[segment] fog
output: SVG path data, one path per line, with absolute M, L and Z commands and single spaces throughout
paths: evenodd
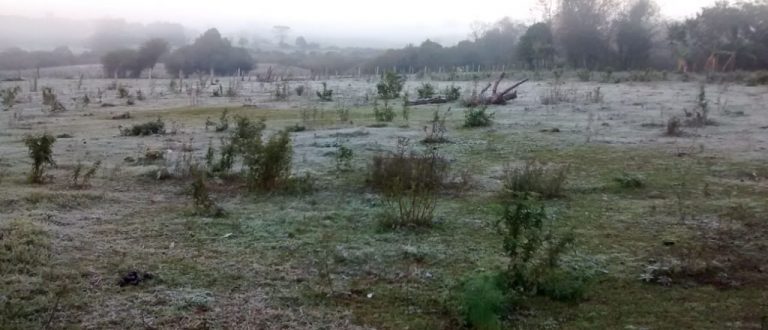
M 8 17 L 0 17 L 0 47 L 19 46 L 31 48 L 74 44 L 93 28 L 93 20 L 122 18 L 130 22 L 147 23 L 159 21 L 181 23 L 193 33 L 215 26 L 228 35 L 258 35 L 271 39 L 270 30 L 273 25 L 291 26 L 290 36 L 304 36 L 323 43 L 346 47 L 373 47 L 377 48 L 400 47 L 408 43 L 417 43 L 427 38 L 446 44 L 455 43 L 470 34 L 472 22 L 492 22 L 506 16 L 513 20 L 530 23 L 542 16 L 540 0 L 524 0 L 518 1 L 488 0 L 480 2 L 420 1 L 393 0 L 385 2 L 342 0 L 314 1 L 262 1 L 230 0 L 197 2 L 136 0 L 132 1 L 106 1 L 88 0 L 62 1 L 30 0 L 26 1 L 0 0 L 0 11 L 3 15 L 45 19 L 31 30 L 14 28 L 16 23 L 8 23 Z M 713 0 L 690 0 L 659 3 L 663 17 L 680 18 L 692 15 L 703 6 L 713 4 Z M 19 45 L 19 40 L 25 40 L 27 44 Z

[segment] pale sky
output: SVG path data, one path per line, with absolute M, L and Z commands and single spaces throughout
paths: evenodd
M 296 35 L 325 35 L 336 38 L 371 38 L 383 40 L 406 40 L 417 42 L 429 37 L 438 39 L 442 36 L 465 37 L 469 32 L 471 23 L 477 21 L 492 22 L 506 16 L 519 21 L 530 22 L 541 16 L 536 6 L 537 0 L 424 1 L 414 0 L 380 0 L 376 1 L 350 0 L 209 0 L 200 1 L 179 0 L 0 0 L 0 15 L 15 15 L 38 17 L 49 15 L 75 19 L 122 18 L 129 21 L 142 22 L 163 21 L 179 23 L 200 30 L 212 27 L 231 32 L 247 29 L 266 29 L 277 24 L 290 26 Z M 665 17 L 680 18 L 693 15 L 703 6 L 712 4 L 716 0 L 689 0 L 667 1 L 657 0 Z

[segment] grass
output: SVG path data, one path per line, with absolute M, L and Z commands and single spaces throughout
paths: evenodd
M 17 264 L 32 270 L 33 275 L 5 277 L 0 284 L 0 297 L 11 291 L 14 299 L 24 299 L 22 314 L 5 315 L 9 328 L 43 328 L 50 318 L 52 328 L 176 327 L 265 328 L 277 324 L 290 328 L 342 328 L 349 324 L 386 329 L 460 328 L 464 319 L 450 297 L 468 275 L 506 266 L 500 239 L 492 222 L 502 207 L 494 201 L 495 189 L 474 189 L 461 196 L 442 195 L 435 211 L 437 225 L 427 231 L 379 232 L 376 215 L 383 205 L 363 191 L 363 174 L 352 172 L 340 179 L 319 175 L 318 190 L 310 195 L 267 194 L 243 195 L 223 182 L 211 181 L 209 188 L 229 214 L 225 219 L 210 219 L 189 214 L 187 197 L 181 194 L 187 183 L 171 181 L 159 183 L 125 175 L 111 181 L 100 178 L 89 191 L 67 191 L 59 179 L 46 187 L 29 186 L 10 176 L 3 181 L 0 202 L 21 201 L 23 206 L 0 210 L 0 228 L 17 226 L 33 253 L 21 254 L 42 257 L 8 259 L 14 266 L 3 265 L 0 271 L 19 272 Z M 529 157 L 545 163 L 570 164 L 566 196 L 545 202 L 547 213 L 557 220 L 556 230 L 573 232 L 578 254 L 563 256 L 567 264 L 594 270 L 600 278 L 587 288 L 583 302 L 568 303 L 533 297 L 527 301 L 511 326 L 522 328 L 558 327 L 572 329 L 617 328 L 758 328 L 765 311 L 766 293 L 756 284 L 724 290 L 705 285 L 667 287 L 645 283 L 638 279 L 649 258 L 672 254 L 662 241 L 673 240 L 676 246 L 691 246 L 698 239 L 689 226 L 679 224 L 677 193 L 684 190 L 683 210 L 700 221 L 724 212 L 739 201 L 747 211 L 738 213 L 764 215 L 767 192 L 752 176 L 763 177 L 766 172 L 760 162 L 730 160 L 722 155 L 693 153 L 679 158 L 671 146 L 565 145 L 533 128 L 533 134 L 458 129 L 441 151 L 454 159 L 456 169 L 471 165 L 486 187 L 493 187 L 495 174 L 509 161 Z M 137 122 L 156 119 L 158 115 L 202 128 L 206 117 L 219 116 L 219 108 L 137 113 Z M 246 113 L 253 118 L 269 116 L 269 128 L 281 128 L 300 121 L 300 110 L 235 109 L 231 115 Z M 149 271 L 158 277 L 139 286 L 117 287 L 116 280 L 129 270 Z M 615 179 L 628 172 L 643 178 L 643 189 L 618 189 Z M 359 166 L 374 154 L 350 139 Z M 352 120 L 373 123 L 369 109 L 354 109 Z M 433 111 L 415 111 L 413 121 L 427 122 Z M 18 236 L 3 236 L 0 245 L 20 246 Z M 18 215 L 28 215 L 31 220 L 7 224 Z M 19 164 L 10 175 L 24 175 Z M 451 124 L 460 125 L 464 118 L 454 118 Z M 332 122 L 336 118 L 331 111 L 325 117 Z M 58 179 L 65 171 L 51 171 Z

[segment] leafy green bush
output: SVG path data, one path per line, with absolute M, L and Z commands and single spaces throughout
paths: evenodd
M 281 131 L 270 137 L 266 144 L 259 148 L 247 148 L 244 157 L 244 162 L 248 168 L 247 185 L 250 190 L 273 190 L 277 188 L 290 177 L 291 164 L 292 158 L 292 148 L 290 136 L 287 131 Z
M 547 216 L 543 206 L 533 206 L 530 201 L 520 199 L 513 205 L 506 205 L 502 216 L 496 224 L 503 239 L 503 248 L 509 260 L 506 272 L 508 284 L 513 291 L 524 294 L 538 294 L 543 281 L 560 268 L 558 264 L 561 254 L 572 244 L 572 237 L 560 238 L 556 237 L 551 230 L 547 228 Z
M 459 299 L 460 301 L 460 311 L 467 325 L 474 329 L 492 330 L 501 328 L 500 317 L 507 302 L 503 288 L 503 283 L 501 283 L 498 274 L 489 273 L 485 273 L 467 279 L 462 285 Z
M 121 134 L 124 136 L 141 136 L 158 135 L 162 135 L 166 133 L 165 129 L 165 125 L 164 121 L 160 117 L 157 120 L 135 125 L 130 127 L 124 128 L 120 128 Z
M 395 99 L 399 97 L 402 90 L 405 82 L 405 78 L 392 71 L 385 72 L 380 81 L 377 85 L 377 91 L 379 98 L 386 100 Z
M 528 161 L 524 166 L 520 167 L 505 166 L 502 177 L 504 194 L 508 197 L 515 198 L 533 193 L 543 198 L 554 198 L 563 196 L 563 192 L 569 168 L 568 166 L 560 167 L 548 167 L 533 161 Z
M 461 94 L 460 90 L 462 89 L 453 85 L 450 86 L 448 86 L 444 89 L 443 93 L 446 99 L 450 102 L 456 101 L 460 99 Z
M 418 89 L 417 87 L 417 92 L 418 98 L 422 99 L 431 98 L 435 95 L 435 89 L 433 85 L 429 83 L 422 83 L 422 84 Z
M 354 156 L 353 150 L 348 147 L 344 145 L 339 145 L 337 151 L 335 155 L 336 167 L 337 171 L 347 171 L 351 170 L 352 166 L 352 160 Z
M 492 125 L 493 121 L 494 113 L 489 113 L 486 106 L 480 106 L 482 107 L 470 108 L 466 109 L 465 114 L 465 121 L 463 126 L 466 128 L 483 127 L 487 127 Z
M 587 69 L 583 69 L 585 70 L 580 70 L 577 72 L 577 76 L 581 82 L 587 82 L 591 80 L 592 75 L 592 71 Z
M 28 153 L 33 162 L 32 169 L 29 176 L 29 181 L 32 183 L 44 183 L 44 175 L 48 166 L 56 166 L 52 156 L 53 153 L 52 148 L 56 140 L 53 136 L 47 133 L 39 135 L 30 135 L 24 138 L 24 142 L 28 149 Z
M 393 108 L 389 104 L 388 100 L 384 99 L 384 107 L 379 107 L 378 101 L 374 101 L 374 108 L 373 108 L 375 120 L 379 122 L 389 122 L 393 121 L 396 115 Z

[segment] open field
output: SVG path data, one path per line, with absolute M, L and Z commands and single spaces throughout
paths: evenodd
M 627 329 L 762 329 L 768 326 L 768 153 L 768 89 L 725 83 L 705 85 L 709 125 L 683 125 L 679 136 L 665 136 L 668 120 L 675 115 L 683 119 L 699 105 L 700 77 L 614 84 L 566 80 L 558 84 L 549 76 L 521 85 L 517 101 L 487 108 L 494 114 L 492 127 L 463 128 L 465 110 L 459 103 L 410 107 L 409 119 L 402 118 L 400 100 L 395 101 L 396 120 L 382 125 L 372 115 L 378 77 L 327 80 L 335 100 L 321 103 L 315 94 L 323 81 L 289 81 L 287 100 L 274 96 L 282 84 L 220 78 L 221 91 L 233 86 L 237 95 L 212 97 L 219 85 L 207 86 L 198 94 L 175 91 L 169 79 L 122 79 L 117 82 L 135 98 L 140 89 L 145 100 L 120 98 L 110 79 L 78 79 L 76 73 L 72 79 L 41 78 L 39 87 L 51 86 L 68 111 L 52 113 L 44 110 L 41 92 L 29 92 L 30 82 L 1 82 L 0 89 L 21 86 L 20 102 L 0 117 L 0 328 L 359 329 L 451 329 L 464 327 L 455 292 L 464 279 L 483 272 L 505 268 L 507 263 L 496 225 L 504 204 L 499 196 L 505 166 L 519 166 L 532 159 L 569 168 L 563 196 L 543 201 L 557 231 L 574 233 L 574 248 L 563 255 L 563 264 L 589 275 L 583 298 L 566 303 L 535 296 L 504 314 L 504 328 Z M 304 128 L 292 134 L 294 175 L 313 177 L 314 191 L 307 193 L 247 193 L 241 181 L 216 178 L 209 181 L 211 196 L 228 214 L 220 219 L 196 215 L 189 195 L 190 177 L 158 179 L 158 172 L 184 165 L 183 154 L 203 164 L 207 148 L 229 134 L 206 128 L 206 120 L 217 121 L 224 109 L 233 115 L 265 120 L 268 134 L 289 126 Z M 437 148 L 455 173 L 469 173 L 471 178 L 463 190 L 440 193 L 431 228 L 383 230 L 379 224 L 387 208 L 380 195 L 365 184 L 373 156 L 396 149 L 399 136 L 409 138 L 413 149 Z M 46 185 L 26 182 L 31 163 L 23 139 L 28 134 L 43 132 L 58 136 L 52 153 L 56 164 Z M 435 110 L 449 109 L 445 144 L 424 146 L 421 142 Z M 168 135 L 121 136 L 119 128 L 159 119 L 165 121 Z M 70 178 L 78 162 L 89 164 L 102 161 L 89 186 L 73 187 Z M 438 91 L 455 84 L 465 96 L 490 80 L 482 75 L 477 88 L 473 81 L 432 81 Z M 350 171 L 338 171 L 335 157 L 340 144 L 354 151 Z M 130 271 L 153 275 L 137 285 L 118 285 Z M 411 96 L 423 81 L 411 76 L 405 85 Z M 561 102 L 542 102 L 554 89 L 563 95 Z M 151 150 L 161 152 L 164 160 L 143 161 Z M 626 176 L 642 181 L 641 187 L 626 187 Z M 339 120 L 339 109 L 349 109 L 349 120 Z M 193 90 L 198 78 L 183 81 Z M 303 96 L 295 95 L 297 86 L 304 86 Z M 113 120 L 128 111 L 130 118 Z M 87 93 L 89 105 L 80 101 Z

